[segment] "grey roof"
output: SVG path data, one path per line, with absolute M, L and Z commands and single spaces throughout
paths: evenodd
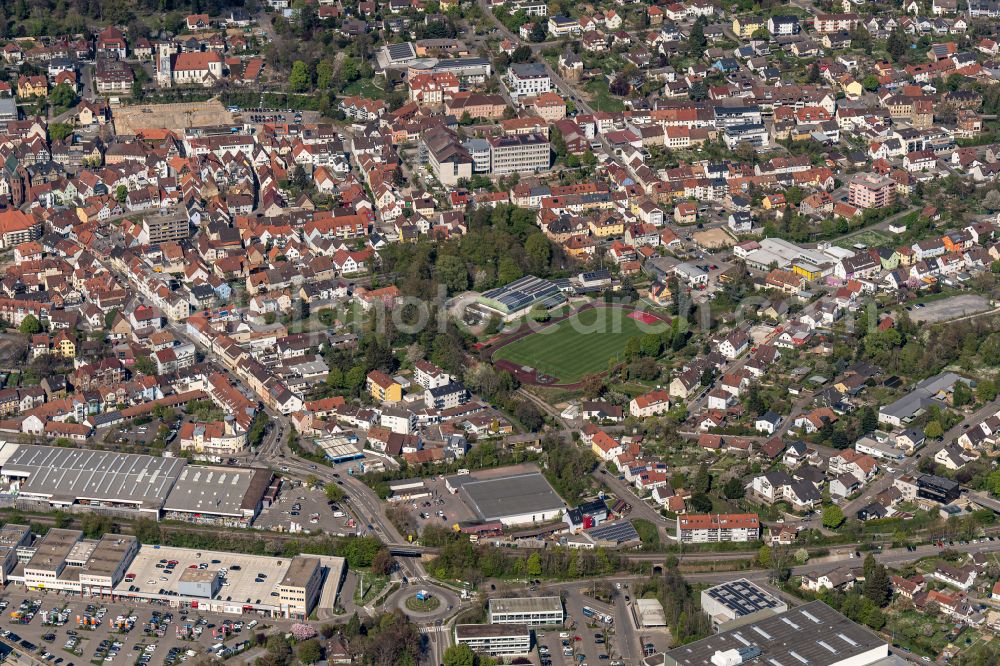
M 547 77 L 548 73 L 543 64 L 532 62 L 528 63 L 515 63 L 510 66 L 510 70 L 518 79 L 536 78 Z
M 562 599 L 557 596 L 546 596 L 544 597 L 506 598 L 490 598 L 488 608 L 490 613 L 520 613 L 543 612 L 563 612 L 563 606 Z
M 457 487 L 463 498 L 482 520 L 488 521 L 535 512 L 539 513 L 564 508 L 565 504 L 540 472 L 529 472 L 515 475 L 484 479 L 478 479 L 471 475 L 462 475 L 448 478 L 448 482 L 451 487 Z
M 110 501 L 137 504 L 144 508 L 159 508 L 187 462 L 183 459 L 33 445 L 20 445 L 2 465 L 3 474 L 27 477 L 21 484 L 21 492 L 49 497 L 53 500 L 71 501 L 82 499 Z
M 242 516 L 244 509 L 253 510 L 263 495 L 271 475 L 264 469 L 198 466 L 189 466 L 182 470 L 175 484 L 167 497 L 163 507 L 164 511 L 191 512 L 218 515 Z
M 856 658 L 859 664 L 870 663 L 888 654 L 888 643 L 867 629 L 850 620 L 821 601 L 814 601 L 797 608 L 744 625 L 666 652 L 664 663 L 668 666 L 702 666 L 713 663 L 712 658 L 716 652 L 752 648 L 759 650 L 759 656 L 744 661 L 744 663 L 823 666 L 846 663 Z M 885 655 L 867 654 L 881 649 L 885 650 Z M 870 659 L 859 659 L 864 654 Z
M 933 402 L 933 397 L 940 392 L 950 390 L 957 381 L 970 381 L 952 372 L 945 372 L 919 382 L 909 393 L 890 404 L 880 408 L 880 413 L 903 420 L 912 418 L 919 412 Z

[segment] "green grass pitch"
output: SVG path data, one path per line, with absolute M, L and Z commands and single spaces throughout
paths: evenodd
M 578 382 L 585 375 L 607 371 L 612 357 L 617 361 L 622 360 L 624 348 L 630 338 L 648 333 L 662 333 L 668 325 L 662 322 L 646 325 L 628 317 L 629 310 L 607 307 L 599 307 L 583 311 L 556 323 L 548 325 L 537 332 L 504 346 L 495 353 L 494 360 L 505 360 L 520 366 L 529 366 L 541 372 L 555 377 L 563 384 Z

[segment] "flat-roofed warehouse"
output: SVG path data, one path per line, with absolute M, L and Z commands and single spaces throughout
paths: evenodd
M 749 664 L 764 666 L 779 664 L 786 666 L 806 664 L 810 666 L 868 666 L 888 657 L 888 643 L 867 629 L 850 620 L 821 601 L 813 601 L 802 606 L 721 632 L 713 636 L 670 650 L 664 654 L 648 658 L 643 663 L 653 666 L 727 666 L 731 664 Z
M 163 503 L 186 463 L 185 459 L 46 446 L 5 443 L 0 448 L 0 482 L 17 487 L 18 500 L 46 505 L 53 508 L 69 508 L 81 506 L 108 513 L 135 512 L 152 514 L 158 517 Z
M 483 522 L 498 521 L 506 525 L 518 525 L 545 522 L 555 519 L 566 510 L 566 505 L 539 471 L 524 471 L 512 474 L 495 474 L 500 470 L 493 470 L 492 473 L 478 473 L 452 476 L 446 479 L 446 486 L 450 492 L 458 494 L 469 507 Z
M 241 468 L 189 465 L 181 471 L 163 506 L 164 518 L 203 524 L 210 524 L 244 528 L 249 527 L 262 509 L 264 496 L 273 478 L 271 471 L 264 468 Z

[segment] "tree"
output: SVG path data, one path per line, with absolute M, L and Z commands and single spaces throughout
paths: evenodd
M 822 525 L 830 529 L 835 529 L 841 525 L 845 519 L 843 512 L 840 507 L 834 504 L 831 504 L 824 507 L 822 515 Z
M 896 27 L 890 35 L 887 41 L 886 49 L 893 59 L 897 61 L 906 53 L 909 48 L 909 41 L 907 37 L 900 27 Z
M 745 491 L 742 483 L 739 477 L 732 477 L 727 480 L 723 488 L 724 495 L 728 499 L 740 499 L 744 497 Z
M 510 57 L 511 62 L 516 63 L 525 63 L 530 62 L 533 58 L 532 48 L 526 45 L 521 45 L 514 50 Z
M 931 439 L 937 439 L 943 436 L 943 429 L 940 423 L 936 420 L 928 423 L 924 428 L 925 436 Z
M 957 381 L 954 386 L 953 393 L 953 405 L 956 407 L 961 407 L 972 403 L 974 400 L 972 391 L 968 384 L 963 381 Z
M 319 662 L 322 658 L 322 649 L 318 640 L 314 638 L 306 641 L 299 645 L 297 652 L 298 659 L 305 664 L 311 664 Z
M 536 550 L 528 557 L 526 565 L 526 572 L 529 577 L 539 577 L 542 573 L 541 559 L 539 554 Z
M 110 517 L 105 515 L 88 513 L 84 515 L 81 521 L 81 529 L 87 537 L 93 539 L 102 537 L 103 535 L 112 531 L 113 525 Z
M 442 255 L 438 257 L 435 267 L 435 273 L 439 282 L 445 286 L 450 294 L 458 293 L 466 290 L 469 285 L 469 277 L 468 270 L 463 260 L 457 256 L 453 255 Z
M 690 498 L 691 505 L 694 510 L 700 513 L 707 513 L 712 511 L 713 505 L 711 498 L 706 493 L 696 493 Z
M 699 466 L 692 483 L 692 490 L 696 493 L 707 493 L 711 486 L 711 476 L 709 472 L 709 468 L 707 463 L 703 463 Z
M 18 328 L 19 332 L 26 335 L 34 335 L 39 333 L 43 330 L 40 322 L 34 315 L 28 314 L 22 321 Z
M 334 67 L 329 61 L 323 60 L 316 64 L 316 85 L 317 89 L 323 91 L 327 90 L 333 86 L 334 76 Z
M 451 646 L 446 650 L 443 656 L 443 662 L 444 666 L 475 666 L 476 658 L 475 653 L 465 643 Z
M 861 415 L 860 419 L 861 427 L 864 433 L 872 432 L 878 428 L 878 418 L 874 409 L 870 406 L 866 406 L 861 411 Z
M 390 575 L 396 566 L 396 561 L 387 548 L 383 548 L 376 553 L 372 560 L 371 568 L 373 572 L 386 576 Z
M 537 43 L 545 41 L 547 36 L 546 24 L 542 21 L 535 21 L 535 22 L 530 33 L 530 41 Z
M 757 558 L 762 568 L 769 568 L 771 564 L 772 552 L 772 547 L 765 545 L 763 545 L 759 548 Z
M 327 483 L 324 487 L 324 491 L 326 496 L 329 501 L 339 502 L 344 499 L 345 494 L 341 487 L 334 483 Z
M 879 81 L 877 77 L 873 74 L 868 74 L 863 78 L 862 83 L 863 87 L 868 91 L 873 92 L 878 89 L 879 85 Z
M 127 187 L 124 185 L 120 185 L 116 188 L 115 195 L 115 199 L 120 203 L 125 203 L 128 193 Z
M 982 205 L 986 210 L 991 212 L 1000 210 L 1000 191 L 992 188 L 981 201 Z
M 810 84 L 814 84 L 819 82 L 821 77 L 821 73 L 819 67 L 818 62 L 814 62 L 810 69 L 807 77 L 806 82 Z
M 872 568 L 870 573 L 866 573 L 863 591 L 864 597 L 880 607 L 886 606 L 891 599 L 891 581 L 885 566 L 880 564 L 875 564 Z
M 48 126 L 49 135 L 52 142 L 58 142 L 62 141 L 73 134 L 73 125 L 66 123 L 53 123 Z
M 300 60 L 296 60 L 292 65 L 291 71 L 289 77 L 289 86 L 293 92 L 304 92 L 309 90 L 311 81 L 306 63 Z
M 987 379 L 983 379 L 977 384 L 976 391 L 976 396 L 979 401 L 984 403 L 991 402 L 997 397 L 997 385 L 991 380 Z
M 55 86 L 49 95 L 49 101 L 55 109 L 60 111 L 68 110 L 76 104 L 77 98 L 76 93 L 70 85 L 66 83 L 61 83 Z
M 613 80 L 609 86 L 609 92 L 614 95 L 623 97 L 628 95 L 631 90 L 631 84 L 630 84 L 627 76 L 623 73 L 619 73 Z
M 707 45 L 707 38 L 705 37 L 704 30 L 705 21 L 702 16 L 698 18 L 691 29 L 687 43 L 688 54 L 694 56 L 700 57 L 704 51 Z
M 134 370 L 144 375 L 151 376 L 155 376 L 157 373 L 156 365 L 149 356 L 140 356 L 135 359 L 133 366 Z
M 552 248 L 551 241 L 542 233 L 535 233 L 527 237 L 524 245 L 525 253 L 528 259 L 532 272 L 537 273 L 548 273 L 552 255 Z

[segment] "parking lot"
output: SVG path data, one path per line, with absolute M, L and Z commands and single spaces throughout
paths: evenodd
M 3 616 L 0 620 L 0 631 L 8 642 L 44 661 L 61 666 L 103 662 L 121 664 L 171 664 L 186 661 L 221 644 L 225 650 L 246 642 L 253 643 L 253 634 L 281 622 L 249 615 L 235 618 L 189 610 L 178 610 L 155 604 L 113 602 L 54 593 L 33 592 L 19 588 L 9 588 L 0 597 Z M 22 608 L 29 610 L 21 618 L 11 616 Z
M 240 554 L 203 553 L 190 549 L 165 547 L 157 549 L 141 549 L 130 566 L 123 581 L 115 590 L 126 589 L 133 593 L 153 595 L 177 591 L 179 582 L 190 570 L 203 571 L 215 574 L 221 581 L 218 596 L 226 601 L 240 604 L 246 603 L 278 605 L 276 588 L 288 567 L 288 561 L 268 557 Z
M 917 304 L 907 307 L 908 313 L 911 320 L 918 323 L 933 323 L 950 320 L 990 309 L 990 304 L 984 297 L 974 294 L 964 294 Z
M 406 504 L 422 529 L 425 524 L 439 524 L 448 526 L 469 521 L 478 521 L 477 517 L 458 495 L 453 495 L 447 491 L 443 478 L 436 477 L 425 481 L 426 485 L 431 492 L 431 496 L 417 499 Z
M 351 517 L 345 509 L 336 504 L 329 504 L 322 489 L 312 489 L 302 484 L 286 480 L 274 504 L 263 510 L 255 521 L 254 526 L 262 529 L 288 532 L 295 531 L 293 524 L 306 531 L 319 529 L 327 533 L 338 535 L 354 534 L 357 528 L 347 523 Z

